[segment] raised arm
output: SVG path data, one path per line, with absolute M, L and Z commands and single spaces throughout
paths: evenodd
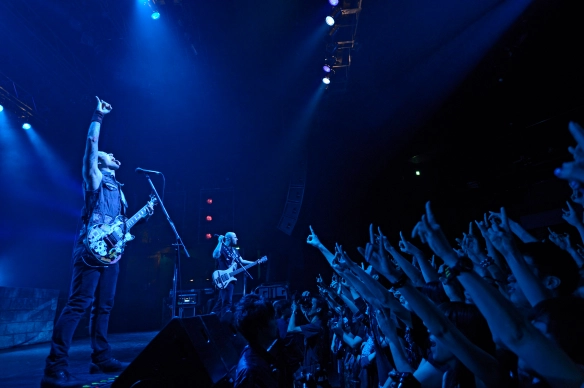
M 549 228 L 548 229 L 550 233 L 548 239 L 556 245 L 561 249 L 569 253 L 578 266 L 580 268 L 584 263 L 582 256 L 578 252 L 572 245 L 570 239 L 570 235 L 566 233 L 562 234 L 558 234 Z
M 379 231 L 381 240 L 383 241 L 383 246 L 385 249 L 393 258 L 415 285 L 419 287 L 423 286 L 425 282 L 424 278 L 419 270 L 413 266 L 414 265 L 404 258 L 400 253 L 389 241 L 386 237 L 381 234 L 381 231 Z
M 538 240 L 525 229 L 520 224 L 513 220 L 509 218 L 507 218 L 508 223 L 510 228 L 510 231 L 514 233 L 521 241 L 525 243 L 534 242 L 538 242 Z M 497 224 L 501 222 L 502 214 L 496 212 L 490 211 L 490 215 L 489 218 L 493 224 Z
M 100 99 L 96 95 L 97 103 L 97 107 L 92 117 L 92 121 L 89 127 L 83 161 L 82 175 L 85 183 L 85 190 L 93 191 L 98 188 L 102 178 L 102 174 L 98 166 L 98 157 L 99 151 L 98 147 L 101 124 L 104 116 L 110 112 L 112 108 L 111 105 Z
M 389 281 L 400 286 L 399 290 L 401 294 L 408 302 L 410 307 L 422 320 L 430 333 L 447 348 L 478 378 L 488 386 L 496 386 L 500 381 L 501 376 L 496 373 L 498 369 L 498 363 L 495 358 L 484 351 L 475 345 L 459 331 L 453 323 L 449 321 L 446 317 L 431 300 L 417 290 L 412 283 L 404 278 L 404 274 L 396 268 L 389 261 L 384 264 L 378 263 L 372 264 L 384 269 L 385 275 Z
M 513 238 L 505 209 L 501 207 L 501 224 L 493 223 L 488 231 L 488 237 L 495 247 L 502 253 L 508 264 L 512 273 L 516 279 L 517 283 L 532 306 L 534 306 L 541 301 L 553 296 L 537 277 L 529 267 L 514 241 Z
M 410 242 L 405 239 L 402 232 L 400 232 L 400 238 L 399 247 L 402 252 L 412 255 L 416 260 L 420 268 L 423 277 L 426 283 L 439 280 L 439 276 L 437 271 L 428 260 L 425 254 L 420 249 Z
M 337 245 L 337 253 L 338 261 L 335 265 L 342 274 L 365 300 L 377 308 L 383 307 L 392 309 L 396 315 L 407 325 L 411 327 L 411 315 L 409 311 L 399 303 L 399 301 L 377 281 L 364 271 L 360 266 L 356 264 L 342 251 L 342 247 Z M 371 252 L 371 245 L 367 244 L 367 251 Z M 375 252 L 371 254 L 377 255 Z
M 471 297 L 487 321 L 495 339 L 502 341 L 507 347 L 526 363 L 553 387 L 579 387 L 584 381 L 584 373 L 569 357 L 563 350 L 540 332 L 499 292 L 485 281 L 473 271 L 460 271 L 458 275 L 459 280 Z M 458 258 L 434 218 L 429 203 L 426 203 L 426 213 L 416 226 L 413 233 L 418 236 L 429 245 L 432 250 L 444 260 L 446 264 L 452 268 L 457 268 Z
M 213 258 L 215 259 L 219 259 L 221 256 L 221 248 L 223 243 L 225 239 L 225 236 L 221 235 L 218 239 L 218 243 L 216 247 L 213 252 Z
M 333 260 L 335 256 L 335 255 L 326 248 L 320 241 L 318 237 L 315 233 L 312 227 L 313 226 L 309 226 L 310 230 L 310 234 L 307 238 L 307 243 L 312 246 L 318 249 L 323 255 L 331 267 L 333 267 Z

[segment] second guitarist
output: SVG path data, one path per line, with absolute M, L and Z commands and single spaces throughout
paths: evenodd
M 217 261 L 216 270 L 226 270 L 231 267 L 234 261 L 239 261 L 238 267 L 242 264 L 250 264 L 254 263 L 243 259 L 236 248 L 238 239 L 234 232 L 228 232 L 223 236 L 219 236 L 219 241 L 213 253 L 213 258 Z M 234 282 L 232 282 L 224 288 L 219 290 L 217 299 L 211 313 L 214 314 L 219 314 L 220 317 L 226 313 L 231 312 L 233 292 L 234 288 Z

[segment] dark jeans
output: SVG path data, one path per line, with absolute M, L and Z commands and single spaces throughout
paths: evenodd
M 83 263 L 81 259 L 76 259 L 73 269 L 70 294 L 67 303 L 54 327 L 50 353 L 46 360 L 46 372 L 62 370 L 68 368 L 68 354 L 71 344 L 73 335 L 80 320 L 91 305 L 90 330 L 91 346 L 93 350 L 91 356 L 92 362 L 101 362 L 111 358 L 111 348 L 107 340 L 108 324 L 111 310 L 113 306 L 119 267 L 117 263 L 107 267 L 92 268 Z
M 221 316 L 230 309 L 231 311 L 233 293 L 235 284 L 231 281 L 224 289 L 220 289 L 218 297 L 213 308 L 211 312 L 217 314 Z

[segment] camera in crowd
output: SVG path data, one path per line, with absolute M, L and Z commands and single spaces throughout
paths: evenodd
M 306 309 L 310 309 L 312 305 L 312 295 L 307 291 L 306 291 L 299 297 L 295 296 L 294 300 L 303 310 Z

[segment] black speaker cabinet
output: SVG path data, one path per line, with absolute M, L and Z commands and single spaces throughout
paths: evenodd
M 114 381 L 111 388 L 158 388 L 199 387 L 231 387 L 235 376 L 235 372 L 240 354 L 246 344 L 245 340 L 230 323 L 220 322 L 218 316 L 214 315 L 201 315 L 189 318 L 173 318 L 154 338 L 125 370 Z

